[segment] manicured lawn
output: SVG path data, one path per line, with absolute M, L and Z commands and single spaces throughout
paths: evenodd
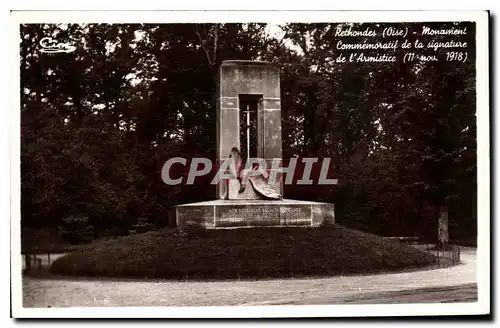
M 167 229 L 119 238 L 91 244 L 84 247 L 56 260 L 52 266 L 51 271 L 58 274 L 92 276 L 183 279 L 263 278 L 338 275 L 356 273 L 372 273 L 420 267 L 432 264 L 434 260 L 431 255 L 395 241 L 383 239 L 377 236 L 335 225 L 321 228 L 251 228 L 220 230 L 187 230 Z

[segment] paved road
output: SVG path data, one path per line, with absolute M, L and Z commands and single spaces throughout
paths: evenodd
M 464 263 L 453 267 L 428 270 L 379 275 L 345 276 L 311 279 L 291 279 L 259 281 L 225 281 L 209 282 L 189 281 L 185 282 L 163 281 L 84 280 L 23 278 L 23 302 L 25 307 L 118 306 L 198 306 L 294 304 L 377 303 L 477 301 L 476 268 L 476 250 L 462 250 L 461 258 Z
M 384 292 L 385 291 L 378 292 L 360 293 L 354 296 L 340 297 L 325 297 L 311 300 L 307 302 L 293 302 L 290 304 L 337 304 L 341 303 L 358 304 L 377 304 L 400 303 L 417 303 L 440 302 L 476 302 L 478 297 L 477 283 L 456 286 L 408 289 L 396 291 Z

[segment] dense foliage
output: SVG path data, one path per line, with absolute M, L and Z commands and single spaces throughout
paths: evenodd
M 71 215 L 62 219 L 62 225 L 59 229 L 61 238 L 70 243 L 75 244 L 88 243 L 93 240 L 94 232 L 94 227 L 89 224 L 89 217 L 76 217 Z
M 216 70 L 221 61 L 228 59 L 270 60 L 281 67 L 283 143 L 284 157 L 313 155 L 332 158 L 333 176 L 339 179 L 339 186 L 285 186 L 285 197 L 290 198 L 335 202 L 337 221 L 345 225 L 384 235 L 436 236 L 439 208 L 449 208 L 451 239 L 474 238 L 476 233 L 476 157 L 474 24 L 461 22 L 469 28 L 469 59 L 464 63 L 437 62 L 337 64 L 332 61 L 338 54 L 334 30 L 337 24 L 288 24 L 281 27 L 282 34 L 272 34 L 266 24 L 62 25 L 23 25 L 20 30 L 21 100 L 21 162 L 22 224 L 28 226 L 58 226 L 66 216 L 88 217 L 98 233 L 117 226 L 129 231 L 141 218 L 159 226 L 165 225 L 172 205 L 215 198 L 215 188 L 209 184 L 211 177 L 197 179 L 194 186 L 167 186 L 161 180 L 160 171 L 165 160 L 173 156 L 215 158 L 215 110 Z M 48 55 L 39 51 L 39 41 L 47 36 L 75 43 L 76 52 Z M 420 24 L 407 24 L 411 31 Z

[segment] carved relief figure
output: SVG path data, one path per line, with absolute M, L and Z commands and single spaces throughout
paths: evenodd
M 258 165 L 257 163 L 250 167 L 245 168 L 243 158 L 238 148 L 233 147 L 230 156 L 232 159 L 232 164 L 230 165 L 231 173 L 235 179 L 229 180 L 229 199 L 282 199 L 282 197 L 272 186 L 268 184 L 269 174 Z

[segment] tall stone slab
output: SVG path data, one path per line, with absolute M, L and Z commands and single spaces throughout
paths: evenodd
M 244 98 L 252 98 L 258 102 L 257 111 L 257 158 L 270 163 L 278 161 L 280 164 L 282 156 L 280 83 L 279 68 L 270 62 L 231 60 L 222 62 L 218 70 L 217 89 L 217 155 L 219 166 L 228 158 L 232 147 L 242 148 L 240 141 L 240 116 L 242 111 L 240 107 L 240 100 Z M 220 182 L 217 186 L 217 198 L 225 200 L 227 193 L 227 185 Z M 277 178 L 275 186 L 276 191 L 283 195 L 283 189 L 281 180 Z
M 247 156 L 266 163 L 268 169 L 276 169 L 269 174 L 276 177 L 275 182 L 268 181 L 276 192 L 283 196 L 283 180 L 280 171 L 282 160 L 280 82 L 279 67 L 267 62 L 232 60 L 223 62 L 219 68 L 217 80 L 217 110 L 216 114 L 217 154 L 218 166 L 228 160 L 233 147 L 240 149 L 247 147 Z M 231 196 L 239 193 L 240 183 L 237 179 L 228 179 L 217 185 L 217 200 L 175 206 L 177 226 L 181 228 L 196 226 L 208 229 L 218 229 L 244 227 L 282 227 L 286 226 L 305 227 L 316 227 L 335 223 L 334 204 L 286 199 L 260 199 L 253 188 L 245 188 L 241 198 Z M 245 116 L 246 124 L 243 124 L 241 115 L 253 115 L 251 124 Z M 242 144 L 242 132 L 245 133 L 244 138 L 248 143 L 250 133 L 252 143 Z M 246 131 L 240 131 L 241 125 L 245 126 Z M 251 191 L 255 195 L 245 195 Z

